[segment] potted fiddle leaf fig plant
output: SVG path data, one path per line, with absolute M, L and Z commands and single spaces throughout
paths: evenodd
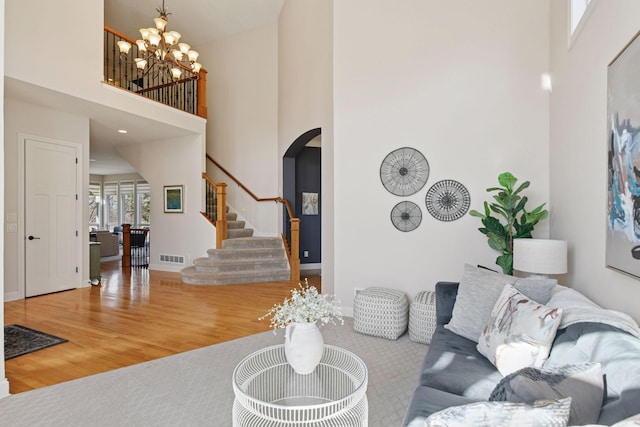
M 488 188 L 487 192 L 494 193 L 492 203 L 484 201 L 484 214 L 475 210 L 470 210 L 470 215 L 481 219 L 483 226 L 478 230 L 487 236 L 489 246 L 500 253 L 496 260 L 496 264 L 501 267 L 504 273 L 511 275 L 513 271 L 513 238 L 531 238 L 535 225 L 540 221 L 548 217 L 548 212 L 544 207 L 544 203 L 529 212 L 526 208 L 528 198 L 520 193 L 530 186 L 530 181 L 525 181 L 516 188 L 517 178 L 509 172 L 504 172 L 498 176 L 498 181 L 501 186 Z

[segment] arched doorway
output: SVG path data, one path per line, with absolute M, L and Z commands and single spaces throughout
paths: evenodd
M 322 216 L 320 207 L 322 202 L 321 181 L 321 128 L 316 128 L 308 131 L 299 136 L 291 145 L 283 156 L 283 197 L 290 202 L 294 215 L 300 219 L 300 254 L 301 270 L 315 270 L 321 268 L 321 228 Z M 283 229 L 287 230 L 289 225 L 283 224 Z M 307 203 L 303 205 L 303 197 Z

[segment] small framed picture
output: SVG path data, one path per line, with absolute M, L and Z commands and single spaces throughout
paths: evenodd
M 171 186 L 164 186 L 164 213 L 183 213 L 184 185 L 173 185 Z
M 302 192 L 302 215 L 318 215 L 318 193 L 314 193 Z

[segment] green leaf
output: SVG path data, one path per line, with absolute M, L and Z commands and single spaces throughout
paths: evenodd
M 504 274 L 511 275 L 513 272 L 513 259 L 512 255 L 502 255 L 498 257 L 497 256 L 496 263 L 498 265 L 502 268 Z
M 472 211 L 469 211 L 470 216 L 482 218 L 483 218 L 486 216 L 481 213 L 475 210 L 470 210 Z
M 510 191 L 514 188 L 513 187 L 517 181 L 517 178 L 514 176 L 509 172 L 504 172 L 498 176 L 498 181 L 502 186 L 506 188 Z
M 499 235 L 495 233 L 488 233 L 487 235 L 488 239 L 488 243 L 491 248 L 501 252 L 508 248 L 507 241 L 503 235 Z
M 522 183 L 514 193 L 517 194 L 519 193 L 530 186 L 530 182 L 528 181 L 524 181 L 526 182 Z

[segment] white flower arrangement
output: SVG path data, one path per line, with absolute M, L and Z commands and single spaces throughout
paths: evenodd
M 291 323 L 314 323 L 319 321 L 321 326 L 331 323 L 335 324 L 337 319 L 342 325 L 344 323 L 339 309 L 336 305 L 334 295 L 319 294 L 315 286 L 309 286 L 307 279 L 305 279 L 305 285 L 299 284 L 299 289 L 291 289 L 291 298 L 285 298 L 282 304 L 276 304 L 263 316 L 258 320 L 263 320 L 271 315 L 270 325 L 274 330 L 274 334 L 278 328 L 285 328 Z

